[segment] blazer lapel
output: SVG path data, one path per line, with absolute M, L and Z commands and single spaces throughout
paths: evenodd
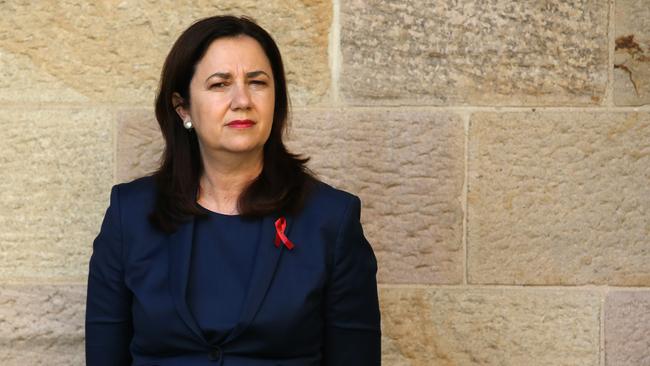
M 275 223 L 278 217 L 273 215 L 264 218 L 259 245 L 254 263 L 254 267 L 238 324 L 228 336 L 223 343 L 228 342 L 235 338 L 247 328 L 254 318 L 257 313 L 272 282 L 278 264 L 282 254 L 286 249 L 284 245 L 276 248 L 274 241 L 276 232 Z M 285 233 L 287 236 L 293 220 L 288 216 L 285 216 L 287 223 Z
M 186 299 L 186 290 L 189 278 L 189 268 L 191 257 L 192 244 L 194 224 L 194 219 L 180 226 L 174 233 L 169 236 L 168 249 L 169 247 L 169 262 L 170 284 L 172 297 L 177 310 L 183 320 L 192 331 L 203 343 L 207 343 L 201 331 L 191 313 L 188 307 Z

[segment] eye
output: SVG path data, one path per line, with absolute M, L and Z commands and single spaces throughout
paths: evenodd
M 225 82 L 216 82 L 210 86 L 211 89 L 215 89 L 223 88 L 227 86 L 227 83 Z
M 267 82 L 262 80 L 251 80 L 250 83 L 254 85 L 258 85 L 263 86 L 267 85 Z

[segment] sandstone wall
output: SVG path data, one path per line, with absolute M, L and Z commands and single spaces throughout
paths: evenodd
M 325 180 L 362 197 L 364 229 L 378 256 L 384 365 L 567 365 L 650 366 L 650 3 L 646 0 L 559 0 L 537 1 L 412 0 L 120 1 L 0 1 L 0 252 L 0 365 L 82 365 L 85 287 L 90 246 L 105 211 L 111 186 L 154 170 L 162 145 L 151 109 L 161 65 L 173 41 L 194 19 L 219 13 L 249 14 L 275 35 L 285 58 L 294 110 L 290 147 L 313 157 L 311 165 Z

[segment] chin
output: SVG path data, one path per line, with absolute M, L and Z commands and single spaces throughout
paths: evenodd
M 225 149 L 226 150 L 233 153 L 250 153 L 258 150 L 262 150 L 264 146 L 254 145 L 248 145 L 240 144 L 242 145 L 237 144 L 239 145 L 226 146 Z

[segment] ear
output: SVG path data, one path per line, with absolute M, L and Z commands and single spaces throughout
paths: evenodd
M 179 93 L 175 92 L 172 95 L 172 105 L 175 106 L 175 110 L 181 119 L 181 120 L 185 121 L 190 118 L 189 111 L 186 107 L 186 103 L 184 99 L 181 97 Z

